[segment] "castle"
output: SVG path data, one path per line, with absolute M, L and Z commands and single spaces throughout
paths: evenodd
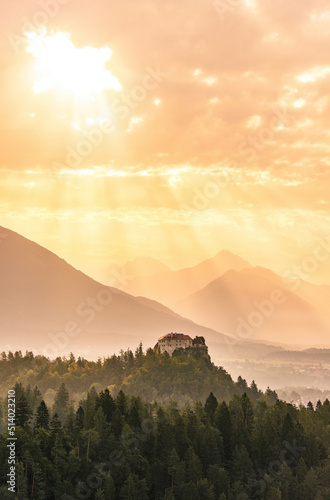
M 176 349 L 201 348 L 205 349 L 207 352 L 207 346 L 206 346 L 204 337 L 199 337 L 197 336 L 193 339 L 188 335 L 181 333 L 176 333 L 171 332 L 159 338 L 157 343 L 154 348 L 155 350 L 157 349 L 161 353 L 167 352 L 171 357 Z

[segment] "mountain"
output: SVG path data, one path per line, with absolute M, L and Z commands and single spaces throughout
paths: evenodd
M 292 279 L 283 278 L 270 270 L 258 266 L 251 269 L 246 269 L 242 271 L 243 273 L 257 275 L 268 279 L 279 286 L 284 287 L 312 305 L 322 317 L 328 318 L 328 307 L 330 303 L 330 286 L 326 285 L 317 285 L 298 278 L 296 279 L 292 278 Z
M 107 287 L 88 277 L 48 250 L 10 230 L 0 227 L 0 337 L 3 350 L 31 350 L 51 356 L 62 355 L 72 351 L 79 355 L 97 356 L 113 352 L 125 345 L 134 349 L 141 339 L 147 346 L 155 344 L 159 336 L 170 331 L 181 331 L 192 336 L 201 335 L 213 342 L 225 343 L 226 337 L 213 330 L 198 325 L 189 320 L 183 318 L 163 305 L 149 299 L 134 297 L 113 287 Z
M 284 280 L 279 276 L 269 270 L 258 267 L 245 269 L 239 271 L 229 270 L 219 278 L 209 283 L 206 287 L 178 302 L 175 308 L 180 314 L 185 315 L 202 324 L 241 338 L 274 342 L 283 344 L 312 345 L 330 345 L 329 335 L 330 327 L 326 306 L 329 302 L 329 297 L 321 287 L 307 283 L 297 283 L 293 281 Z
M 160 261 L 151 257 L 146 257 L 140 256 L 130 261 L 126 262 L 126 264 L 120 268 L 123 273 L 124 271 L 127 275 L 136 277 L 137 276 L 150 276 L 158 273 L 171 271 L 170 268 Z
M 214 257 L 204 261 L 195 266 L 175 271 L 168 271 L 145 277 L 140 276 L 127 281 L 127 285 L 123 289 L 133 295 L 141 295 L 161 302 L 171 307 L 179 300 L 199 290 L 204 287 L 211 281 L 217 278 L 229 270 L 233 269 L 238 271 L 242 269 L 251 267 L 250 264 L 238 256 L 223 250 Z
M 140 277 L 150 276 L 161 273 L 171 271 L 171 269 L 160 261 L 151 257 L 138 257 L 127 262 L 122 266 L 115 264 L 110 265 L 104 270 L 99 270 L 96 275 L 99 277 L 102 282 L 108 285 L 112 285 L 113 282 L 117 282 L 116 287 L 123 289 L 133 278 Z

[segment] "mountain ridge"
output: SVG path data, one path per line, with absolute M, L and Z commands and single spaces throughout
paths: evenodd
M 112 352 L 124 342 L 135 346 L 141 339 L 144 343 L 153 345 L 158 338 L 169 331 L 183 331 L 191 336 L 200 335 L 206 336 L 210 341 L 224 343 L 226 336 L 209 328 L 198 325 L 189 319 L 184 318 L 157 302 L 143 298 L 136 298 L 121 290 L 103 285 L 73 267 L 57 255 L 34 242 L 8 229 L 0 227 L 0 232 L 7 236 L 1 239 L 0 250 L 0 332 L 3 344 L 7 342 L 11 349 L 25 349 L 38 351 L 55 344 L 54 355 L 61 355 L 72 349 L 84 354 L 98 353 L 100 349 L 95 345 L 96 341 L 106 349 L 108 345 Z
M 256 340 L 279 342 L 283 344 L 290 344 L 311 345 L 310 338 L 319 345 L 329 345 L 330 326 L 326 320 L 327 316 L 320 303 L 316 301 L 319 307 L 309 300 L 306 290 L 310 293 L 314 290 L 319 291 L 319 287 L 308 283 L 302 284 L 299 293 L 291 291 L 296 285 L 294 281 L 287 285 L 282 278 L 269 270 L 258 266 L 239 271 L 231 270 L 209 283 L 206 287 L 178 302 L 174 309 L 181 314 L 186 315 L 199 322 L 213 328 L 217 328 L 234 335 L 245 330 L 248 337 Z M 282 295 L 282 303 L 270 305 L 270 301 L 275 292 Z M 268 309 L 264 306 L 264 314 L 262 308 L 266 301 Z
M 123 289 L 129 293 L 136 296 L 142 296 L 156 300 L 170 307 L 172 307 L 180 299 L 205 286 L 211 281 L 230 269 L 242 269 L 252 267 L 247 261 L 236 255 L 226 250 L 222 250 L 214 256 L 201 262 L 196 265 L 177 270 L 172 270 L 168 272 L 159 273 L 152 276 L 137 277 L 128 281 L 128 284 Z

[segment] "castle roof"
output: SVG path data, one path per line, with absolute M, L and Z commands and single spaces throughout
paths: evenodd
M 188 335 L 187 335 L 180 333 L 169 333 L 163 336 L 158 339 L 160 341 L 165 339 L 182 340 L 191 340 L 192 342 L 192 338 Z

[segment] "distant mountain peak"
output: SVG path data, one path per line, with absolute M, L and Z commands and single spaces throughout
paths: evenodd
M 205 336 L 216 341 L 220 334 L 182 317 L 157 302 L 135 297 L 112 287 L 104 286 L 76 269 L 52 252 L 13 231 L 0 227 L 0 233 L 3 237 L 0 246 L 0 341 L 11 350 L 31 350 L 51 357 L 67 354 L 75 349 L 80 354 L 91 354 L 113 352 L 121 347 L 124 342 L 132 347 L 141 340 L 148 345 L 154 342 L 154 337 L 166 331 L 179 330 L 193 336 Z
M 153 276 L 141 276 L 129 281 L 125 290 L 134 295 L 140 295 L 157 300 L 171 307 L 179 300 L 195 292 L 204 287 L 209 283 L 231 269 L 240 270 L 251 267 L 249 263 L 240 257 L 227 250 L 220 250 L 214 257 L 204 260 L 196 265 L 173 271 L 169 271 L 158 273 Z
M 220 256 L 226 256 L 238 258 L 242 259 L 241 258 L 241 257 L 234 253 L 226 249 L 221 249 L 215 256 L 215 257 Z
M 292 344 L 309 345 L 311 337 L 320 345 L 327 345 L 329 341 L 330 326 L 327 312 L 329 297 L 321 287 L 300 281 L 298 288 L 295 282 L 293 287 L 271 270 L 258 266 L 238 270 L 230 269 L 198 291 L 179 301 L 175 308 L 178 313 L 192 318 L 196 321 L 209 327 L 235 335 L 243 331 L 246 338 L 257 340 Z
M 133 259 L 129 261 L 127 261 L 124 265 L 120 267 L 126 274 L 135 277 L 146 276 L 150 276 L 161 273 L 171 271 L 169 267 L 159 260 L 155 258 L 147 256 L 138 256 Z

